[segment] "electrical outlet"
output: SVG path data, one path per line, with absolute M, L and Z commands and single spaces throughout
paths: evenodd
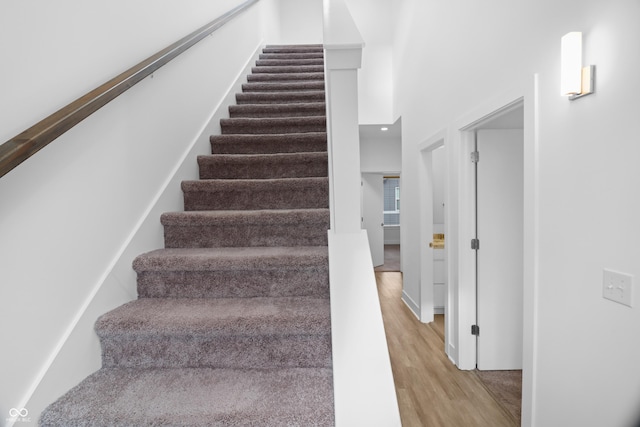
M 604 268 L 603 279 L 603 298 L 611 300 L 632 307 L 632 292 L 633 276 L 627 274 L 605 269 Z

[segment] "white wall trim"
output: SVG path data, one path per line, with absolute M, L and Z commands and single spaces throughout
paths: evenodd
M 418 146 L 420 158 L 418 174 L 419 174 L 419 192 L 421 196 L 419 202 L 420 261 L 420 313 L 421 321 L 425 323 L 432 322 L 435 314 L 446 314 L 444 309 L 436 311 L 434 306 L 433 261 L 433 249 L 427 245 L 432 240 L 433 232 L 433 178 L 432 151 L 444 146 L 446 151 L 447 129 L 442 129 L 422 142 Z M 447 347 L 449 334 L 445 333 L 445 350 Z M 446 245 L 446 250 L 449 251 L 450 245 Z M 445 202 L 445 209 L 449 204 Z M 449 320 L 445 316 L 445 323 Z M 445 325 L 445 330 L 450 329 Z
M 540 115 L 539 94 L 539 75 L 535 74 L 526 90 L 524 107 L 524 248 L 523 274 L 524 278 L 523 301 L 523 371 L 521 423 L 523 427 L 532 427 L 536 425 L 536 396 L 538 340 L 538 300 L 539 278 L 539 226 L 540 204 L 539 186 L 540 180 L 539 157 L 539 119 Z

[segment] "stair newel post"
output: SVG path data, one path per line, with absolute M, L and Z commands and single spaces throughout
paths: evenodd
M 344 2 L 340 0 L 325 0 L 324 11 L 324 38 L 328 140 L 331 220 L 331 230 L 336 233 L 355 233 L 361 231 L 361 191 L 359 133 L 358 120 L 358 70 L 361 66 L 362 52 L 364 42 Z

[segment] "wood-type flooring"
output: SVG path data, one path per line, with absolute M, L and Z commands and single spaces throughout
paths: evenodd
M 376 278 L 398 400 L 403 427 L 511 427 L 519 425 L 519 421 L 496 400 L 474 371 L 460 371 L 447 357 L 444 352 L 444 327 L 441 321 L 428 324 L 422 324 L 401 300 L 402 284 L 402 274 L 398 272 L 375 272 Z

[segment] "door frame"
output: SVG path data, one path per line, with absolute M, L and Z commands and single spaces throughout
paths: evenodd
M 455 121 L 451 126 L 452 139 L 450 153 L 453 168 L 449 172 L 451 200 L 447 218 L 450 236 L 448 256 L 453 276 L 449 276 L 449 286 L 454 297 L 449 302 L 454 306 L 457 321 L 456 330 L 452 333 L 454 350 L 449 356 L 461 370 L 474 370 L 476 357 L 475 338 L 469 331 L 476 319 L 475 255 L 470 248 L 470 241 L 475 235 L 475 219 L 474 176 L 472 164 L 469 157 L 474 145 L 474 128 L 520 105 L 524 105 L 524 195 L 523 292 L 523 370 L 522 393 L 522 426 L 536 425 L 534 417 L 536 405 L 535 397 L 537 364 L 538 302 L 539 218 L 539 170 L 538 149 L 539 132 L 538 128 L 539 114 L 539 76 L 535 74 L 521 82 L 520 86 L 494 98 Z
M 383 213 L 384 193 L 383 185 L 384 179 L 384 174 L 379 173 L 361 172 L 362 188 L 361 196 L 362 228 L 367 231 L 373 265 L 375 267 L 384 264 L 384 217 Z M 380 180 L 380 187 L 373 190 L 371 190 L 380 196 L 380 210 L 374 213 L 379 219 L 372 221 L 377 229 L 379 223 L 380 223 L 378 232 L 381 234 L 381 248 L 374 248 L 373 243 L 377 240 L 372 238 L 372 232 L 376 232 L 365 226 L 372 225 L 367 223 L 366 219 L 369 219 L 372 214 L 370 207 L 370 201 L 367 195 L 371 193 L 365 189 L 369 187 L 366 176 L 371 176 L 376 177 L 376 181 Z M 381 259 L 377 258 L 381 255 Z
M 458 235 L 458 287 L 457 291 L 458 299 L 458 364 L 459 369 L 476 369 L 477 355 L 476 336 L 471 334 L 471 326 L 476 324 L 477 314 L 477 298 L 476 279 L 477 263 L 476 254 L 470 245 L 471 240 L 477 236 L 476 221 L 475 174 L 474 164 L 471 160 L 471 154 L 475 149 L 476 131 L 485 124 L 524 105 L 523 95 L 516 98 L 497 107 L 492 110 L 479 112 L 459 122 L 456 126 L 458 137 L 459 150 L 458 161 L 459 196 Z
M 419 192 L 421 196 L 419 201 L 420 235 L 420 321 L 425 323 L 434 322 L 433 249 L 428 246 L 433 238 L 433 175 L 432 154 L 434 150 L 442 147 L 445 151 L 445 158 L 448 160 L 447 145 L 448 136 L 446 130 L 441 130 L 418 145 L 419 154 Z M 445 352 L 449 347 L 449 337 L 447 332 L 452 329 L 449 324 L 449 288 L 447 284 L 447 293 L 445 305 Z M 445 168 L 445 236 L 448 236 L 448 220 L 447 215 L 449 191 L 448 192 L 448 162 Z M 445 255 L 445 268 L 448 271 L 448 255 Z M 450 249 L 445 242 L 445 254 Z

